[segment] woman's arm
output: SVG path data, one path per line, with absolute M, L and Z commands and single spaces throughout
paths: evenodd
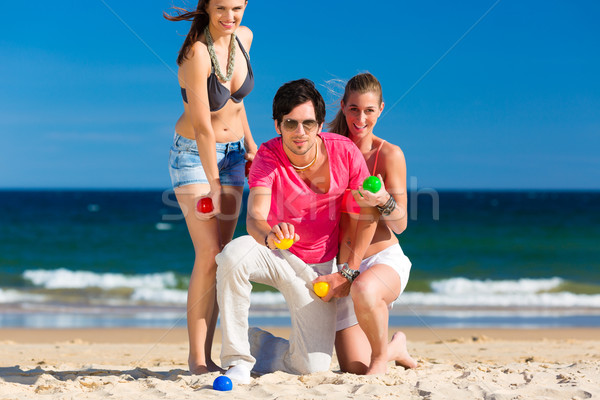
M 347 241 L 340 243 L 340 251 L 338 257 L 338 265 L 347 262 L 350 268 L 354 270 L 358 270 L 362 260 L 374 236 L 379 218 L 379 214 L 376 208 L 370 206 L 361 199 L 356 199 L 361 207 L 360 214 L 356 215 L 349 214 L 349 217 L 357 220 L 353 223 L 349 223 L 348 226 L 349 231 L 342 235 Z
M 362 260 L 374 236 L 379 218 L 379 214 L 377 210 L 359 199 L 358 202 L 361 207 L 360 215 L 355 215 L 349 214 L 350 221 L 346 221 L 341 228 L 345 230 L 340 234 L 340 248 L 337 260 L 338 264 L 348 263 L 348 268 L 355 270 L 359 269 Z M 350 291 L 351 283 L 343 276 L 338 272 L 332 274 L 321 276 L 314 280 L 313 284 L 319 282 L 326 282 L 331 286 L 328 294 L 321 298 L 326 303 L 335 297 L 344 297 L 348 295 Z
M 407 205 L 406 164 L 404 155 L 400 147 L 394 146 L 388 157 L 386 157 L 385 170 L 385 185 L 389 194 L 385 200 L 389 200 L 389 195 L 393 196 L 396 205 L 388 216 L 382 215 L 382 218 L 390 229 L 396 234 L 400 234 L 406 229 L 408 220 Z M 382 206 L 386 203 L 380 203 L 379 206 Z
M 383 207 L 390 199 L 391 195 L 396 204 L 389 215 L 380 215 L 387 225 L 395 234 L 400 234 L 406 229 L 408 217 L 407 212 L 406 170 L 406 164 L 403 152 L 398 146 L 389 146 L 389 150 L 386 152 L 384 162 L 385 168 L 384 173 L 385 179 L 378 175 L 382 182 L 382 186 L 380 190 L 374 194 L 365 190 L 361 190 L 365 200 L 369 205 Z
M 221 187 L 215 149 L 216 143 L 214 131 L 212 126 L 207 84 L 207 77 L 210 72 L 210 61 L 204 43 L 196 42 L 193 46 L 189 56 L 182 67 L 183 79 L 187 95 L 189 116 L 192 124 L 201 162 L 210 186 L 210 193 L 216 213 L 219 213 Z

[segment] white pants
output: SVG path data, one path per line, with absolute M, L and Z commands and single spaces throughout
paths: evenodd
M 378 264 L 384 264 L 395 270 L 398 274 L 401 280 L 401 289 L 399 295 L 404 291 L 408 282 L 411 268 L 411 263 L 407 256 L 405 256 L 399 244 L 395 244 L 373 255 L 362 260 L 359 270 L 361 273 Z M 348 296 L 338 299 L 337 304 L 337 315 L 336 332 L 358 324 L 358 321 L 355 313 L 353 300 L 349 294 Z M 393 302 L 387 306 L 391 310 Z
M 225 368 L 236 365 L 244 365 L 258 373 L 267 373 L 280 370 L 288 373 L 305 374 L 329 370 L 330 366 L 335 334 L 336 301 L 325 303 L 316 296 L 312 290 L 312 280 L 318 276 L 335 272 L 335 260 L 319 264 L 307 264 L 287 250 L 271 250 L 259 244 L 250 236 L 242 236 L 230 242 L 216 258 L 217 267 L 217 298 L 220 311 L 220 322 L 222 333 L 221 366 Z M 289 341 L 257 329 L 252 329 L 249 336 L 248 318 L 250 303 L 251 281 L 272 286 L 279 290 L 283 295 L 289 308 L 292 327 Z

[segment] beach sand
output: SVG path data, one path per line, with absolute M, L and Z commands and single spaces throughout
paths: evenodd
M 330 371 L 302 376 L 297 376 L 279 372 L 254 378 L 250 385 L 234 385 L 232 393 L 212 390 L 212 383 L 219 373 L 194 376 L 187 371 L 187 334 L 185 329 L 82 329 L 72 330 L 0 329 L 0 399 L 76 399 L 186 399 L 190 398 L 265 399 L 461 399 L 583 399 L 600 397 L 600 329 L 550 329 L 538 330 L 510 329 L 413 329 L 404 329 L 408 337 L 410 352 L 420 365 L 414 370 L 405 370 L 390 363 L 387 375 L 368 377 L 340 373 L 336 358 L 332 363 Z M 218 361 L 220 337 L 216 335 L 213 357 Z M 272 332 L 284 337 L 289 336 L 289 329 L 273 328 Z

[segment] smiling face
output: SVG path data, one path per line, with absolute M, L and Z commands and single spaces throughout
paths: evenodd
M 283 116 L 282 122 L 275 121 L 275 127 L 277 131 L 282 137 L 284 150 L 290 159 L 296 158 L 301 159 L 305 157 L 310 157 L 314 155 L 314 151 L 311 151 L 316 142 L 317 135 L 321 132 L 322 126 L 317 123 L 313 125 L 312 121 L 316 121 L 315 110 L 312 102 L 308 101 L 293 108 L 291 112 Z M 294 130 L 286 129 L 285 121 L 289 120 L 299 122 Z M 306 130 L 304 125 L 308 126 L 315 125 L 312 130 Z
M 341 102 L 341 108 L 344 113 L 350 137 L 361 137 L 371 134 L 384 107 L 384 103 L 380 99 L 380 95 L 373 92 L 360 93 L 356 92 L 352 92 L 347 96 L 347 100 Z
M 211 27 L 211 31 L 220 32 L 224 34 L 231 34 L 240 26 L 247 3 L 247 0 L 211 0 L 206 7 L 206 11 L 209 16 L 209 23 Z

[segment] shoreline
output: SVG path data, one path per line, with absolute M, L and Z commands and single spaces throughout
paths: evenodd
M 57 342 L 76 341 L 90 343 L 125 344 L 130 343 L 182 343 L 187 344 L 188 340 L 186 328 L 177 327 L 172 329 L 148 328 L 66 328 L 0 328 L 0 344 L 12 343 L 19 344 L 49 344 Z M 390 336 L 400 330 L 406 334 L 409 342 L 449 341 L 482 337 L 493 340 L 514 341 L 565 340 L 592 341 L 600 340 L 600 328 L 576 327 L 536 328 L 437 328 L 389 327 Z M 289 339 L 290 328 L 277 326 L 260 327 L 278 336 Z M 215 332 L 215 343 L 220 343 L 221 337 L 219 327 Z

